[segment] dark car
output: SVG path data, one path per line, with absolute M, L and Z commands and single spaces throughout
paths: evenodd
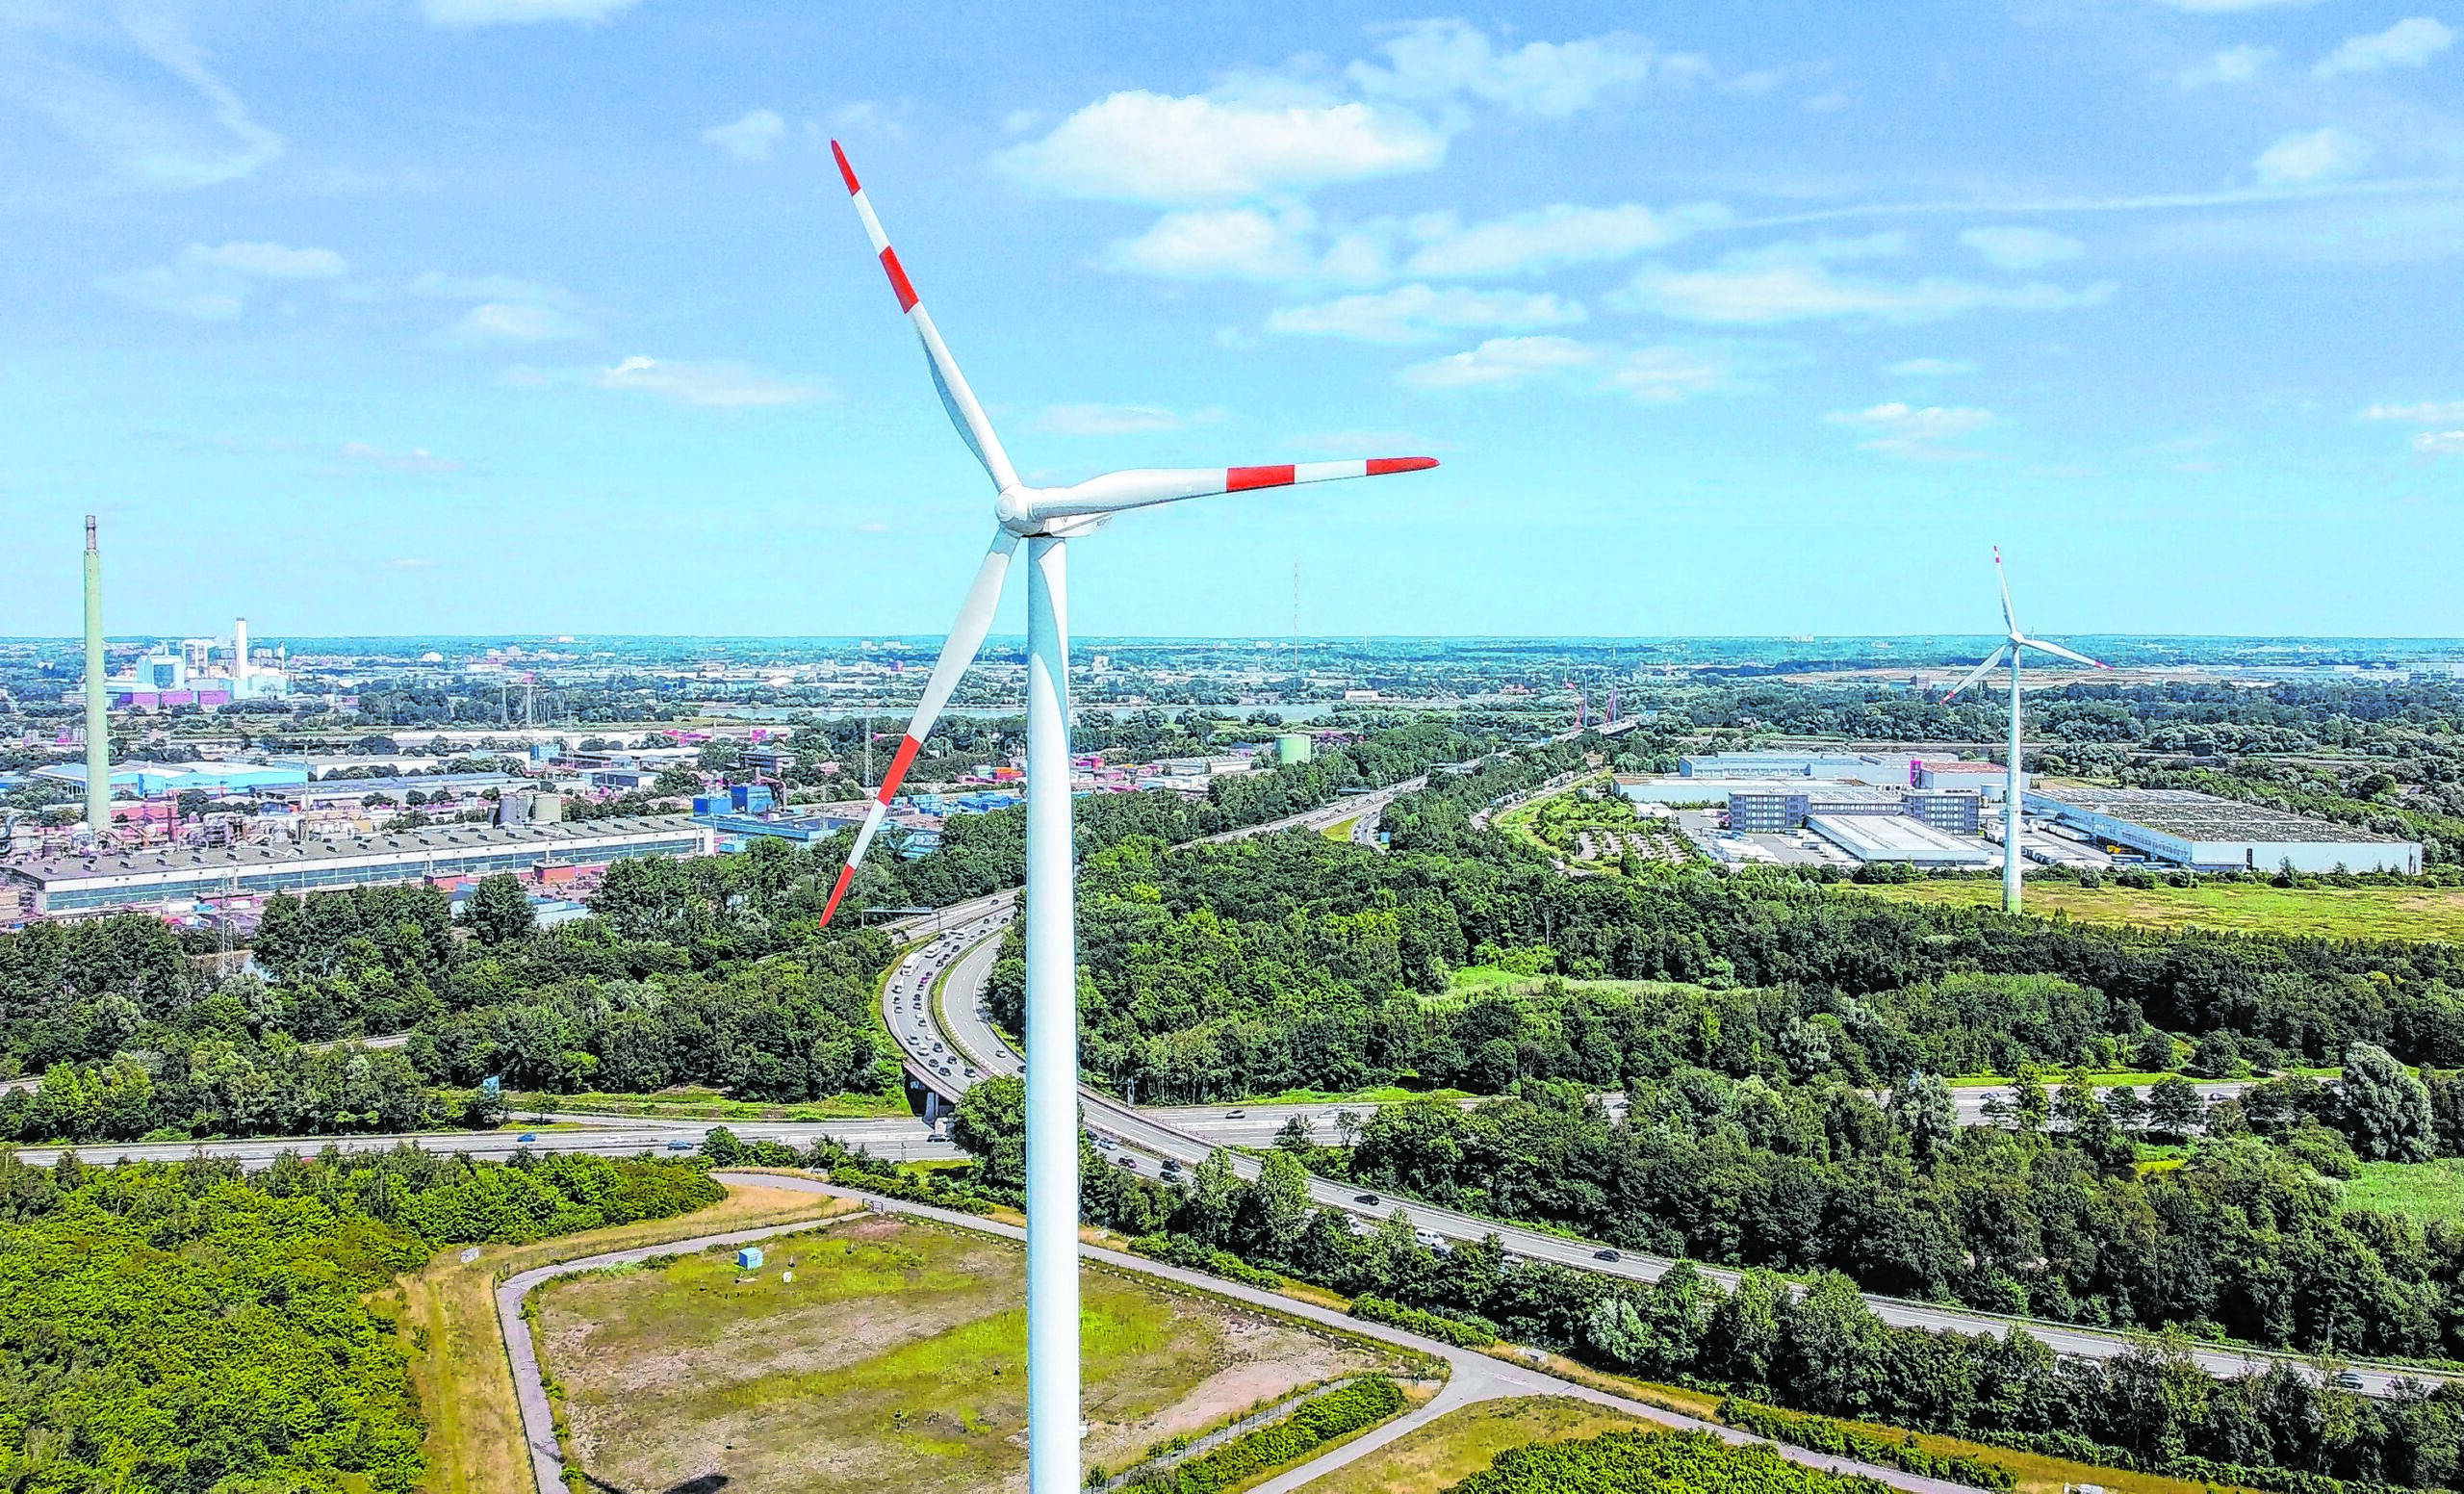
M 1371 1206 L 1376 1206 L 1381 1200 L 1377 1195 L 1365 1193 L 1355 1196 L 1354 1201 L 1359 1204 Z
M 2364 1388 L 2364 1382 L 2359 1375 L 2349 1370 L 2346 1370 L 2337 1373 L 2333 1378 L 2333 1383 L 2339 1389 L 2357 1391 Z
M 1132 1156 L 1123 1155 L 1116 1158 L 1116 1164 L 1121 1168 L 1134 1171 L 1137 1167 L 1136 1159 Z
M 1594 1258 L 1604 1262 L 1614 1262 L 1622 1260 L 1621 1252 L 1613 1249 L 1604 1249 L 1594 1252 Z

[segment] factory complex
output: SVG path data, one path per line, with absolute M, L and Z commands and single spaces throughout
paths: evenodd
M 169 846 L 157 850 L 69 852 L 0 861 L 0 922 L 140 910 L 179 916 L 208 903 L 251 902 L 270 894 L 418 882 L 446 885 L 510 872 L 549 886 L 629 857 L 704 855 L 711 851 L 710 833 L 682 816 L 643 816 L 570 824 L 449 825 L 295 843 L 284 841 L 219 848 Z
M 2419 873 L 2424 850 L 2419 843 L 2259 805 L 2185 790 L 2086 787 L 2029 789 L 2022 796 L 2022 809 L 2111 849 L 2152 861 L 2206 871 L 2273 871 L 2287 865 L 2297 872 L 2373 871 Z

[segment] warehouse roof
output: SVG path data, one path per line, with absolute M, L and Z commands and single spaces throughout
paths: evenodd
M 93 857 L 65 854 L 21 857 L 0 862 L 0 869 L 20 878 L 44 884 L 159 871 L 220 867 L 255 868 L 354 858 L 452 853 L 535 845 L 544 853 L 582 851 L 697 830 L 686 816 L 635 816 L 594 821 L 535 823 L 505 826 L 459 824 L 311 839 L 301 846 L 287 842 L 221 848 L 175 847 L 109 852 Z
M 1807 826 L 1864 861 L 1960 861 L 1981 864 L 1992 859 L 1990 850 L 1976 837 L 1955 836 L 1910 817 L 1857 815 L 1810 816 Z
M 2405 843 L 2399 837 L 2256 804 L 2225 799 L 2190 790 L 2087 787 L 2029 789 L 2031 799 L 2050 801 L 2194 841 L 2247 841 L 2267 843 Z

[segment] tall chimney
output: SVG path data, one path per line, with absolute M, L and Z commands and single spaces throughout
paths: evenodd
M 249 668 L 249 650 L 246 618 L 235 618 L 234 632 L 235 643 L 232 675 L 235 696 L 239 693 L 237 688 L 240 683 L 247 677 Z
M 101 573 L 95 516 L 87 515 L 84 564 L 86 713 L 86 820 L 90 831 L 100 837 L 111 829 L 111 800 L 108 703 L 102 614 Z

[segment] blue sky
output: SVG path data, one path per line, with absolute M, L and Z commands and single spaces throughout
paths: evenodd
M 2407 1 L 2106 0 L 1833 6 L 1532 5 L 1439 14 L 1369 7 L 937 6 L 925 13 L 709 0 L 0 0 L 0 634 L 71 630 L 80 514 L 105 516 L 114 632 L 204 632 L 245 611 L 260 637 L 340 632 L 939 632 L 990 529 L 990 492 L 945 422 L 827 156 L 842 138 L 909 269 L 1029 480 L 1069 480 L 1112 467 L 1434 453 L 1440 472 L 1131 515 L 1072 551 L 1073 624 L 1082 633 L 1284 632 L 1298 561 L 1308 632 L 1815 633 L 1995 631 L 1988 547 L 2005 547 L 2027 622 L 2045 631 L 2464 634 L 2451 571 L 2464 549 L 2464 20 Z

